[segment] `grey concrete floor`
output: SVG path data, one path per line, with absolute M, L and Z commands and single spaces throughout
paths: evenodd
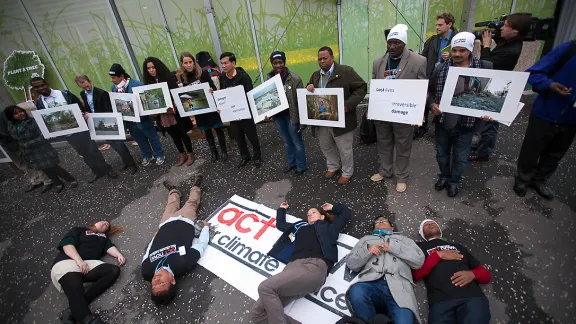
M 435 158 L 433 129 L 425 138 L 414 143 L 409 187 L 404 194 L 395 193 L 393 181 L 371 182 L 368 177 L 377 171 L 376 145 L 362 145 L 356 136 L 355 152 L 356 171 L 351 183 L 339 187 L 334 179 L 323 179 L 325 163 L 316 141 L 307 130 L 305 137 L 309 169 L 305 176 L 296 178 L 281 172 L 285 163 L 283 143 L 272 122 L 258 126 L 264 157 L 263 168 L 256 169 L 251 165 L 241 169 L 235 167 L 238 160 L 236 147 L 230 144 L 230 162 L 210 164 L 204 141 L 193 142 L 198 160 L 192 167 L 173 167 L 177 154 L 169 138 L 162 138 L 169 159 L 166 165 L 143 168 L 134 176 L 123 173 L 116 180 L 102 179 L 87 185 L 89 170 L 69 147 L 59 149 L 63 166 L 80 180 L 80 187 L 58 194 L 22 193 L 25 181 L 8 173 L 4 164 L 0 173 L 0 323 L 58 323 L 57 314 L 66 307 L 66 298 L 57 292 L 50 281 L 50 269 L 58 241 L 70 227 L 89 224 L 103 219 L 127 226 L 127 231 L 112 239 L 128 259 L 119 280 L 90 306 L 110 323 L 249 323 L 248 311 L 253 301 L 200 266 L 179 282 L 179 293 L 172 306 L 156 308 L 149 299 L 149 285 L 140 278 L 139 261 L 158 224 L 167 194 L 161 183 L 165 179 L 179 180 L 196 171 L 206 175 L 199 215 L 208 215 L 235 193 L 274 208 L 285 199 L 291 203 L 291 214 L 304 217 L 306 209 L 330 200 L 349 204 L 354 212 L 353 219 L 346 228 L 346 233 L 359 237 L 369 232 L 371 220 L 378 214 L 394 216 L 399 227 L 408 236 L 418 241 L 417 227 L 424 218 L 435 218 L 443 227 L 446 238 L 463 244 L 492 271 L 493 282 L 483 287 L 490 301 L 493 323 L 575 323 L 573 269 L 575 265 L 574 218 L 576 214 L 576 153 L 571 149 L 550 182 L 558 197 L 551 202 L 543 200 L 531 190 L 525 198 L 518 198 L 512 190 L 516 161 L 527 124 L 529 105 L 510 128 L 503 126 L 495 154 L 489 162 L 469 164 L 460 195 L 454 199 L 448 198 L 445 192 L 436 192 L 433 187 L 438 170 Z M 420 282 L 417 291 L 422 316 L 428 314 L 424 288 Z M 123 164 L 113 150 L 104 153 L 107 160 L 117 169 Z M 135 156 L 139 156 L 136 148 L 130 148 Z

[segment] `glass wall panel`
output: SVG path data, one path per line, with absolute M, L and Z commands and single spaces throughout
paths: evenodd
M 52 0 L 22 0 L 49 51 L 68 88 L 75 93 L 81 92 L 74 81 L 74 76 L 80 74 L 87 74 L 94 82 L 96 86 L 106 89 L 110 89 L 109 68 L 114 63 L 121 63 L 129 73 L 133 73 L 128 56 L 122 44 L 121 39 L 113 22 L 113 18 L 106 0 L 80 1 L 72 0 L 60 0 L 56 3 Z
M 455 17 L 455 21 L 454 26 L 458 31 L 461 31 L 460 23 L 462 14 L 462 9 L 464 4 L 464 0 L 454 0 L 450 1 L 440 0 L 430 0 L 429 5 L 428 16 L 426 24 L 426 39 L 427 39 L 436 34 L 436 17 L 441 14 L 449 12 Z
M 344 63 L 354 68 L 359 75 L 368 81 L 371 77 L 372 62 L 369 60 L 368 49 L 369 36 L 368 29 L 369 22 L 368 7 L 369 0 L 351 0 L 342 2 L 342 39 Z
M 474 23 L 486 21 L 491 21 L 499 17 L 503 14 L 508 15 L 512 6 L 512 0 L 478 0 L 477 4 L 476 11 L 474 18 Z

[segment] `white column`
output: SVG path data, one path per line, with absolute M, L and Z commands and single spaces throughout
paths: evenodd
M 260 54 L 259 50 L 254 21 L 252 13 L 251 3 L 250 0 L 246 0 L 247 8 L 251 26 L 254 45 L 257 58 L 258 70 L 259 68 L 260 81 L 263 82 L 265 81 L 263 77 L 262 67 L 261 65 L 260 58 Z

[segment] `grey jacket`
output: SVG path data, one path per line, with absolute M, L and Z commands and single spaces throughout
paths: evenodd
M 405 48 L 398 66 L 398 72 L 396 76 L 397 79 L 428 79 L 426 73 L 426 58 L 417 53 L 410 51 Z M 388 58 L 389 54 L 387 53 L 383 56 L 378 58 L 373 61 L 372 75 L 372 79 L 383 79 L 387 66 Z
M 401 308 L 408 308 L 413 312 L 417 320 L 421 323 L 418 310 L 418 306 L 414 291 L 414 284 L 411 272 L 411 269 L 418 269 L 422 267 L 425 257 L 422 251 L 413 240 L 395 232 L 394 234 L 385 236 L 368 235 L 363 237 L 354 247 L 350 253 L 346 258 L 346 263 L 347 267 L 354 271 L 359 271 L 358 282 L 364 282 L 373 281 L 385 277 L 392 295 L 394 299 Z M 383 244 L 385 240 L 389 240 L 389 247 L 388 252 L 376 257 L 368 251 L 369 247 L 376 244 Z
M 302 79 L 297 75 L 289 70 L 285 81 L 284 88 L 286 95 L 289 107 L 290 122 L 295 125 L 300 123 L 299 116 L 299 112 L 297 96 L 297 88 L 304 88 Z M 274 72 L 269 72 L 266 79 L 269 79 L 275 76 Z

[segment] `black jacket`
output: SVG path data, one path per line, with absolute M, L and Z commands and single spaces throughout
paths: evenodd
M 194 116 L 196 121 L 197 126 L 202 130 L 208 129 L 213 127 L 217 125 L 221 125 L 222 123 L 218 112 L 212 112 L 211 113 L 199 114 Z M 208 83 L 210 88 L 216 92 L 217 89 L 210 75 L 210 73 L 204 70 L 201 75 L 200 80 L 197 80 L 195 76 L 192 73 L 188 76 L 189 80 L 183 80 L 183 86 L 187 86 L 198 82 L 203 83 Z M 177 97 L 175 100 L 179 100 Z
M 427 58 L 426 74 L 428 78 L 430 78 L 434 69 L 439 55 L 440 37 L 439 35 L 434 35 L 425 42 L 423 51 L 422 51 L 421 55 Z M 448 45 L 450 45 L 452 38 L 459 32 L 455 27 L 451 27 L 452 33 L 449 40 Z
M 516 38 L 509 40 L 505 40 L 501 42 L 492 50 L 487 47 L 483 47 L 481 51 L 481 55 L 480 59 L 485 61 L 489 61 L 493 63 L 493 69 L 500 70 L 513 71 L 515 66 L 517 63 L 521 54 L 523 43 L 522 38 Z
M 105 90 L 95 87 L 93 87 L 93 95 L 94 113 L 104 113 L 113 112 L 113 111 L 109 95 Z M 84 105 L 86 112 L 91 112 L 88 104 L 86 92 L 82 91 L 80 94 L 81 98 L 84 103 Z
M 225 73 L 222 73 L 219 78 L 220 80 L 220 86 L 221 90 L 232 87 L 236 86 L 241 85 L 243 86 L 246 93 L 252 90 L 253 86 L 251 78 L 245 71 L 242 67 L 236 67 L 237 74 L 231 79 L 228 78 Z
M 343 204 L 334 204 L 333 207 L 334 218 L 331 224 L 325 221 L 321 220 L 314 223 L 316 234 L 321 246 L 324 259 L 331 261 L 334 264 L 338 262 L 338 254 L 337 243 L 339 235 L 351 218 L 351 210 Z M 289 236 L 294 230 L 294 225 L 306 221 L 299 221 L 295 223 L 286 223 L 286 209 L 280 207 L 277 211 L 276 228 L 284 233 L 267 254 L 285 263 L 289 263 L 290 255 L 287 258 L 279 257 L 279 255 L 286 246 L 291 243 Z
M 68 105 L 69 104 L 78 104 L 78 105 L 83 112 L 85 111 L 84 107 L 80 99 L 70 92 L 66 90 L 60 90 Z M 38 110 L 45 109 L 44 103 L 42 99 L 42 95 L 37 100 L 36 102 L 36 106 Z

